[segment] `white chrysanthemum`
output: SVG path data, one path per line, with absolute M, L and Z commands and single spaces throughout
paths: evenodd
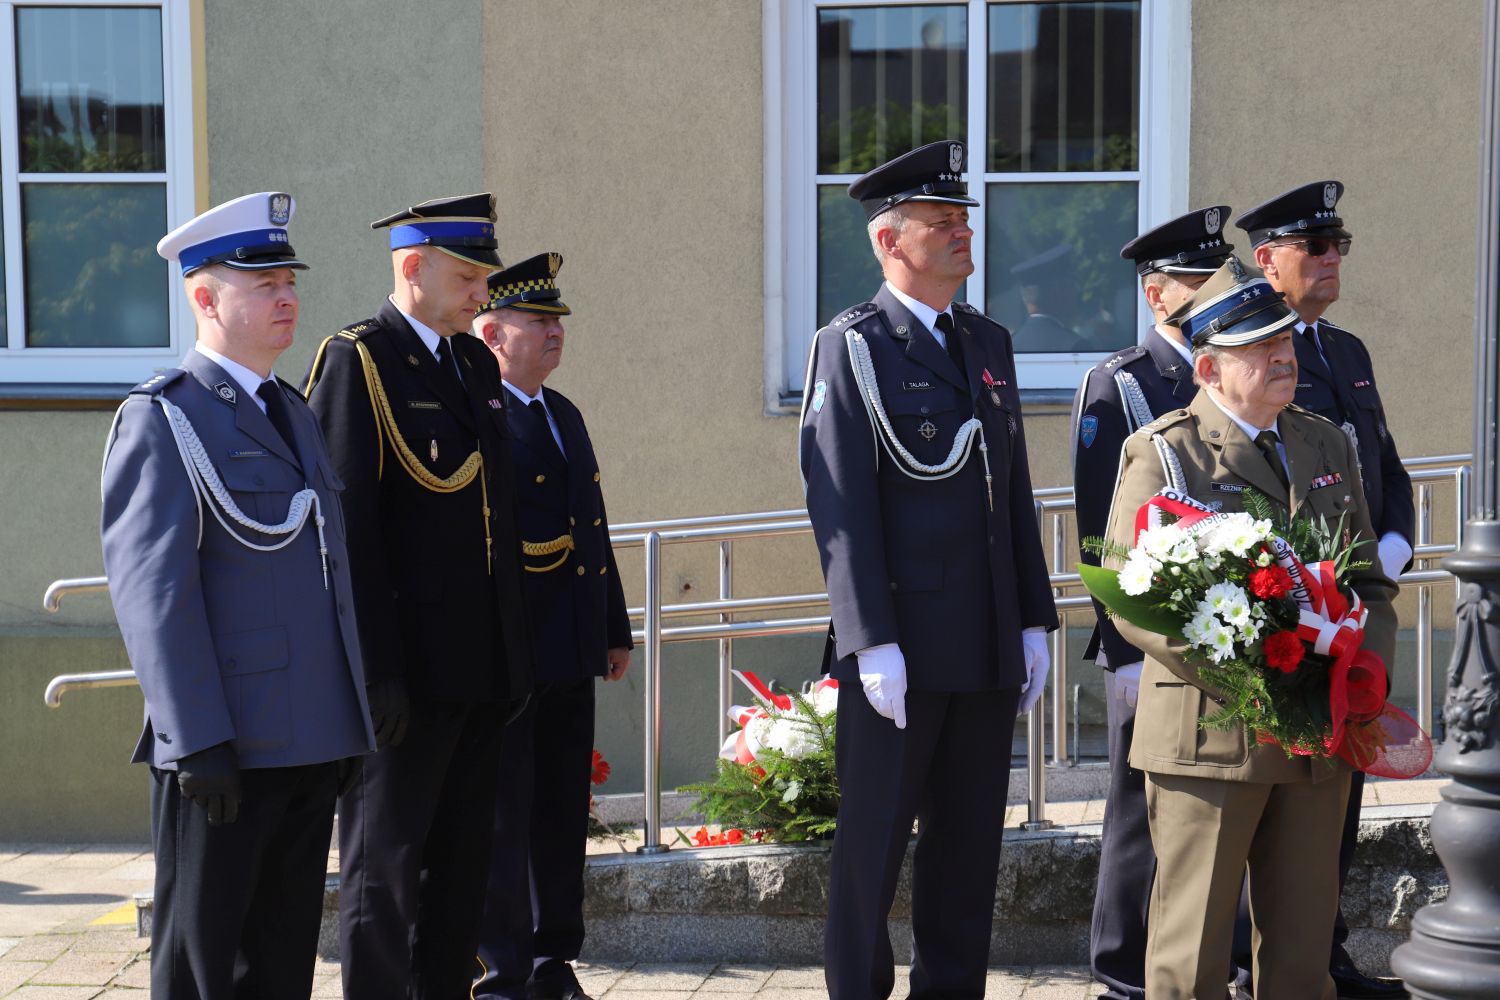
M 1238 628 L 1242 628 L 1251 622 L 1252 618 L 1250 605 L 1244 600 L 1228 601 L 1219 613 L 1225 622 L 1231 626 Z
M 1258 621 L 1248 620 L 1238 625 L 1238 637 L 1241 644 L 1247 646 L 1257 640 L 1261 636 L 1262 626 Z
M 1132 553 L 1119 573 L 1119 581 L 1121 588 L 1127 595 L 1138 596 L 1149 591 L 1154 577 L 1155 565 L 1151 559 L 1142 556 L 1138 553 Z
M 1270 521 L 1256 520 L 1244 512 L 1227 515 L 1213 527 L 1202 542 L 1206 550 L 1218 553 L 1227 553 L 1242 557 L 1248 555 L 1251 548 L 1265 540 L 1270 530 Z
M 1221 625 L 1213 614 L 1201 610 L 1184 625 L 1184 637 L 1194 646 L 1206 647 L 1210 645 L 1210 639 L 1215 629 L 1220 629 Z
M 1163 561 L 1183 565 L 1191 564 L 1197 561 L 1200 556 L 1197 542 L 1191 537 L 1185 536 L 1179 541 L 1162 557 Z
M 791 758 L 798 758 L 806 756 L 816 750 L 816 741 L 809 723 L 790 717 L 776 717 L 772 723 L 767 740 L 767 745 Z
M 1257 566 L 1264 568 L 1270 565 L 1275 560 L 1270 552 L 1262 551 L 1257 556 L 1255 561 Z
M 833 712 L 837 710 L 838 689 L 831 685 L 826 685 L 811 694 L 809 699 L 818 713 L 825 714 Z
M 1209 644 L 1210 654 L 1216 662 L 1221 662 L 1232 657 L 1235 652 L 1235 635 L 1233 631 L 1217 626 L 1210 638 Z
M 769 715 L 760 715 L 750 720 L 744 727 L 747 748 L 752 755 L 758 754 L 769 745 L 769 740 L 772 728 L 775 721 L 774 717 Z
M 1136 540 L 1136 550 L 1158 560 L 1164 559 L 1170 551 L 1186 538 L 1185 532 L 1174 524 L 1144 529 Z
M 1200 609 L 1207 605 L 1207 609 L 1225 616 L 1231 606 L 1248 605 L 1249 601 L 1246 592 L 1236 584 L 1229 582 L 1221 582 L 1208 588 L 1201 603 Z

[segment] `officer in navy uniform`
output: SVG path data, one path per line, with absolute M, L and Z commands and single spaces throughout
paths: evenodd
M 1154 322 L 1137 345 L 1120 350 L 1089 370 L 1076 393 L 1071 424 L 1078 539 L 1105 535 L 1123 443 L 1130 434 L 1161 415 L 1185 406 L 1195 395 L 1190 346 L 1168 318 L 1224 262 L 1232 249 L 1222 233 L 1231 209 L 1222 205 L 1194 210 L 1143 233 L 1120 249 L 1120 257 L 1133 262 Z M 1128 765 L 1143 654 L 1123 637 L 1096 600 L 1097 625 L 1085 655 L 1105 669 L 1110 784 L 1107 793 L 1090 945 L 1091 969 L 1110 1000 L 1140 1000 L 1144 995 L 1146 920 L 1155 865 L 1146 810 L 1144 773 Z M 1098 555 L 1081 550 L 1080 561 L 1098 566 Z
M 893 957 L 886 924 L 915 817 L 920 827 L 912 869 L 912 998 L 979 997 L 984 993 L 1014 718 L 1040 700 L 1050 663 L 1045 633 L 1058 627 L 1033 501 L 1013 352 L 1008 331 L 953 298 L 972 270 L 963 143 L 941 140 L 899 156 L 855 181 L 848 191 L 866 210 L 869 236 L 886 279 L 873 300 L 845 311 L 815 336 L 808 364 L 800 435 L 800 466 L 832 610 L 833 676 L 839 681 L 837 755 L 841 800 L 832 857 L 824 961 L 832 1000 L 885 999 L 894 987 Z
M 516 1000 L 587 1000 L 570 963 L 578 958 L 584 939 L 584 874 L 592 768 L 596 676 L 612 682 L 624 677 L 633 644 L 623 589 L 610 542 L 597 461 L 581 412 L 564 394 L 542 384 L 561 362 L 564 339 L 561 317 L 572 314 L 555 283 L 562 255 L 546 252 L 489 277 L 490 296 L 471 328 L 494 354 L 504 379 L 506 412 L 512 433 L 525 597 L 537 683 L 527 707 L 506 730 L 502 753 L 504 768 L 496 805 L 493 854 L 479 949 L 481 968 L 472 996 Z
M 429 201 L 371 224 L 389 232 L 394 291 L 372 319 L 353 324 L 323 342 L 308 374 L 307 390 L 343 482 L 354 575 L 362 582 L 357 605 L 375 725 L 384 747 L 369 759 L 340 801 L 341 943 L 345 994 L 365 1000 L 462 997 L 472 982 L 487 877 L 502 726 L 531 690 L 530 655 L 524 629 L 510 442 L 498 365 L 482 343 L 466 334 L 476 309 L 488 301 L 487 275 L 500 267 L 490 194 Z
M 145 698 L 145 726 L 132 760 L 150 765 L 155 885 L 151 956 L 151 995 L 166 1000 L 227 1000 L 238 997 L 309 997 L 335 802 L 343 760 L 374 750 L 336 475 L 315 419 L 295 389 L 272 374 L 273 362 L 292 341 L 298 310 L 294 271 L 305 270 L 286 237 L 295 202 L 285 193 L 263 191 L 222 204 L 163 237 L 156 250 L 181 266 L 198 338 L 178 367 L 133 388 L 111 426 L 103 470 L 102 554 L 120 630 Z
M 1341 426 L 1356 448 L 1371 520 L 1378 538 L 1378 564 L 1393 581 L 1411 565 L 1415 518 L 1412 486 L 1394 442 L 1376 384 L 1372 362 L 1367 348 L 1355 335 L 1323 319 L 1324 311 L 1339 298 L 1341 261 L 1351 246 L 1351 237 L 1336 209 L 1345 187 L 1334 179 L 1299 186 L 1255 207 L 1234 221 L 1249 234 L 1257 264 L 1298 315 L 1295 340 L 1299 376 L 1295 402 Z M 1399 980 L 1368 977 L 1358 970 L 1343 947 L 1349 930 L 1340 910 L 1335 928 L 1331 970 L 1342 1000 L 1376 1000 L 1407 995 Z M 1355 771 L 1340 857 L 1340 886 L 1353 859 L 1365 773 Z

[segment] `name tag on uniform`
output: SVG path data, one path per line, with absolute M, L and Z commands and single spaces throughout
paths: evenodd
M 1309 489 L 1313 490 L 1342 483 L 1343 479 L 1341 473 L 1334 472 L 1321 476 L 1317 477 L 1309 484 Z
M 1311 383 L 1302 382 L 1296 384 L 1297 389 L 1308 389 L 1312 388 Z
M 1220 483 L 1211 483 L 1211 489 L 1213 492 L 1238 494 L 1243 493 L 1246 487 L 1240 484 Z
M 1352 384 L 1354 388 L 1361 389 L 1370 387 L 1372 384 L 1371 380 L 1365 379 L 1355 380 Z
M 902 388 L 904 391 L 923 390 L 929 390 L 933 389 L 933 385 L 928 381 L 902 381 Z
M 438 410 L 442 409 L 442 404 L 435 401 L 413 400 L 409 400 L 407 404 L 409 408 L 428 410 Z
M 228 456 L 232 459 L 250 458 L 269 457 L 269 453 L 264 450 L 231 450 Z

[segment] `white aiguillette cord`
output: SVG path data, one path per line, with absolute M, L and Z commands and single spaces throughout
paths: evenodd
M 957 431 L 948 457 L 942 463 L 931 465 L 919 462 L 898 439 L 881 400 L 874 366 L 868 345 L 862 335 L 850 328 L 845 335 L 854 377 L 861 390 L 861 396 L 872 424 L 876 427 L 883 446 L 901 471 L 909 477 L 918 480 L 938 480 L 950 477 L 962 468 L 967 459 L 977 434 L 982 459 L 989 509 L 993 511 L 992 480 L 982 422 L 976 417 L 970 417 Z
M 153 397 L 162 408 L 195 492 L 201 499 L 199 522 L 199 545 L 202 541 L 202 506 L 207 506 L 227 533 L 245 547 L 259 551 L 277 551 L 294 541 L 312 513 L 317 527 L 325 590 L 329 589 L 327 551 L 321 503 L 315 490 L 308 486 L 292 495 L 286 519 L 278 525 L 267 525 L 250 518 L 236 504 L 211 461 L 186 414 L 162 395 Z M 223 513 L 245 528 L 267 535 L 287 535 L 280 542 L 262 545 L 244 538 L 226 522 Z

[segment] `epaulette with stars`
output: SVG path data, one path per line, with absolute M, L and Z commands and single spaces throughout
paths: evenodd
M 370 334 L 377 328 L 373 320 L 365 320 L 346 327 L 341 330 L 335 335 L 347 340 L 359 340 Z
M 1148 424 L 1144 425 L 1137 433 L 1153 434 L 1167 427 L 1184 420 L 1190 417 L 1190 412 L 1185 407 L 1164 413 Z
M 867 302 L 855 306 L 836 317 L 829 325 L 829 329 L 839 329 L 856 322 L 872 314 L 877 310 L 877 306 L 872 302 Z
M 1133 362 L 1149 353 L 1143 345 L 1136 344 L 1123 349 L 1117 352 L 1100 364 L 1101 369 L 1108 372 Z
M 159 372 L 130 390 L 129 395 L 140 394 L 150 396 L 155 396 L 159 394 L 170 384 L 175 381 L 185 373 L 182 368 L 174 368 Z

